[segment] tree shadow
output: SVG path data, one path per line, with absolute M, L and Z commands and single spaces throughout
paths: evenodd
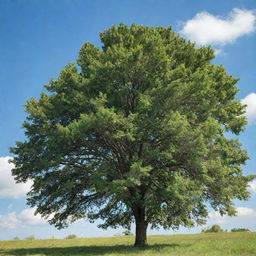
M 56 256 L 60 255 L 63 256 L 67 255 L 78 256 L 96 256 L 110 254 L 114 253 L 119 255 L 140 254 L 142 250 L 145 254 L 148 250 L 158 253 L 167 248 L 185 247 L 190 246 L 189 244 L 185 245 L 185 244 L 180 245 L 178 244 L 153 244 L 155 245 L 150 245 L 146 247 L 141 248 L 137 248 L 132 246 L 125 245 L 103 246 L 84 246 L 62 247 L 50 247 L 26 248 L 3 250 L 0 249 L 0 255 L 14 255 L 21 256 L 28 255 L 42 254 L 46 256 Z

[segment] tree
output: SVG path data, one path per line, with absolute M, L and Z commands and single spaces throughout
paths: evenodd
M 26 237 L 25 240 L 35 240 L 35 236 L 33 235 Z
M 125 230 L 123 233 L 124 236 L 133 236 L 133 233 L 129 230 Z
M 194 44 L 182 38 L 170 28 L 120 25 L 112 27 L 100 34 L 102 48 L 97 47 L 87 42 L 82 47 L 76 64 L 68 64 L 56 80 L 52 80 L 45 87 L 48 92 L 42 94 L 38 100 L 33 98 L 26 103 L 27 118 L 23 125 L 27 139 L 23 142 L 18 142 L 11 150 L 15 167 L 12 172 L 18 182 L 34 181 L 28 196 L 28 205 L 37 207 L 37 212 L 46 218 L 53 215 L 49 222 L 59 228 L 65 227 L 69 223 L 85 217 L 91 221 L 102 219 L 101 228 L 121 226 L 129 230 L 132 222 L 136 224 L 135 246 L 143 246 L 147 243 L 146 236 L 147 226 L 177 229 L 180 225 L 188 227 L 198 224 L 203 224 L 208 213 L 206 202 L 222 214 L 234 215 L 233 198 L 244 200 L 248 198 L 247 184 L 253 177 L 243 175 L 241 166 L 249 158 L 237 140 L 224 137 L 227 131 L 239 135 L 246 123 L 244 115 L 245 108 L 236 97 L 238 80 L 227 74 L 224 67 L 211 64 L 215 52 L 209 47 L 196 48 Z
M 250 229 L 244 228 L 235 228 L 231 229 L 231 232 L 251 232 Z
M 68 235 L 65 239 L 76 239 L 78 237 L 74 234 L 70 234 L 72 235 Z
M 225 232 L 219 225 L 215 224 L 211 226 L 211 227 L 201 231 L 204 233 L 214 233 Z

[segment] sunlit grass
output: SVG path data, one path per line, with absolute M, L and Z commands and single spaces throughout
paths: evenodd
M 10 256 L 11 255 L 56 256 L 68 255 L 83 256 L 95 256 L 99 255 L 110 256 L 124 255 L 131 256 L 135 255 L 146 256 L 146 255 L 163 256 L 227 256 L 231 255 L 238 256 L 242 255 L 247 256 L 256 256 L 256 232 L 243 232 L 239 233 L 215 233 L 187 235 L 150 236 L 148 238 L 149 246 L 143 249 L 133 248 L 134 237 L 130 236 L 124 237 L 92 238 L 70 239 L 58 239 L 38 240 L 0 241 L 0 255 Z

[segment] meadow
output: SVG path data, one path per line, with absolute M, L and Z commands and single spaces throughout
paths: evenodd
M 23 255 L 38 256 L 101 256 L 99 255 L 110 256 L 124 255 L 131 256 L 145 256 L 147 255 L 158 256 L 227 256 L 231 255 L 238 256 L 256 256 L 256 232 L 242 232 L 234 233 L 227 232 L 223 233 L 211 233 L 203 234 L 181 235 L 173 235 L 149 236 L 148 239 L 149 246 L 145 248 L 133 248 L 134 237 L 131 236 L 100 238 L 88 238 L 66 239 L 29 240 L 9 241 L 0 241 L 0 255 L 3 256 Z

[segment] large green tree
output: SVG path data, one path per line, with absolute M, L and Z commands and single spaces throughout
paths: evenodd
M 207 213 L 207 202 L 216 210 L 222 214 L 235 215 L 232 199 L 237 198 L 243 200 L 248 198 L 247 184 L 253 176 L 243 176 L 241 166 L 248 158 L 238 141 L 224 137 L 227 131 L 239 134 L 246 123 L 244 116 L 244 107 L 236 97 L 238 80 L 227 74 L 224 68 L 211 63 L 215 53 L 211 47 L 196 48 L 194 44 L 182 38 L 169 28 L 140 26 L 134 25 L 130 27 L 122 24 L 112 27 L 100 34 L 102 47 L 98 47 L 86 42 L 82 47 L 76 64 L 68 64 L 58 77 L 45 86 L 47 93 L 42 93 L 38 100 L 33 98 L 26 103 L 27 118 L 23 125 L 27 139 L 11 149 L 14 156 L 13 162 L 16 166 L 12 171 L 18 182 L 34 181 L 28 196 L 28 204 L 37 207 L 37 212 L 46 217 L 52 216 L 49 222 L 59 229 L 80 218 L 85 218 L 91 220 L 102 219 L 101 228 L 122 226 L 129 229 L 132 222 L 136 224 L 136 233 L 135 246 L 142 246 L 146 244 L 146 233 L 147 227 L 177 228 L 181 225 L 188 227 L 204 223 Z

